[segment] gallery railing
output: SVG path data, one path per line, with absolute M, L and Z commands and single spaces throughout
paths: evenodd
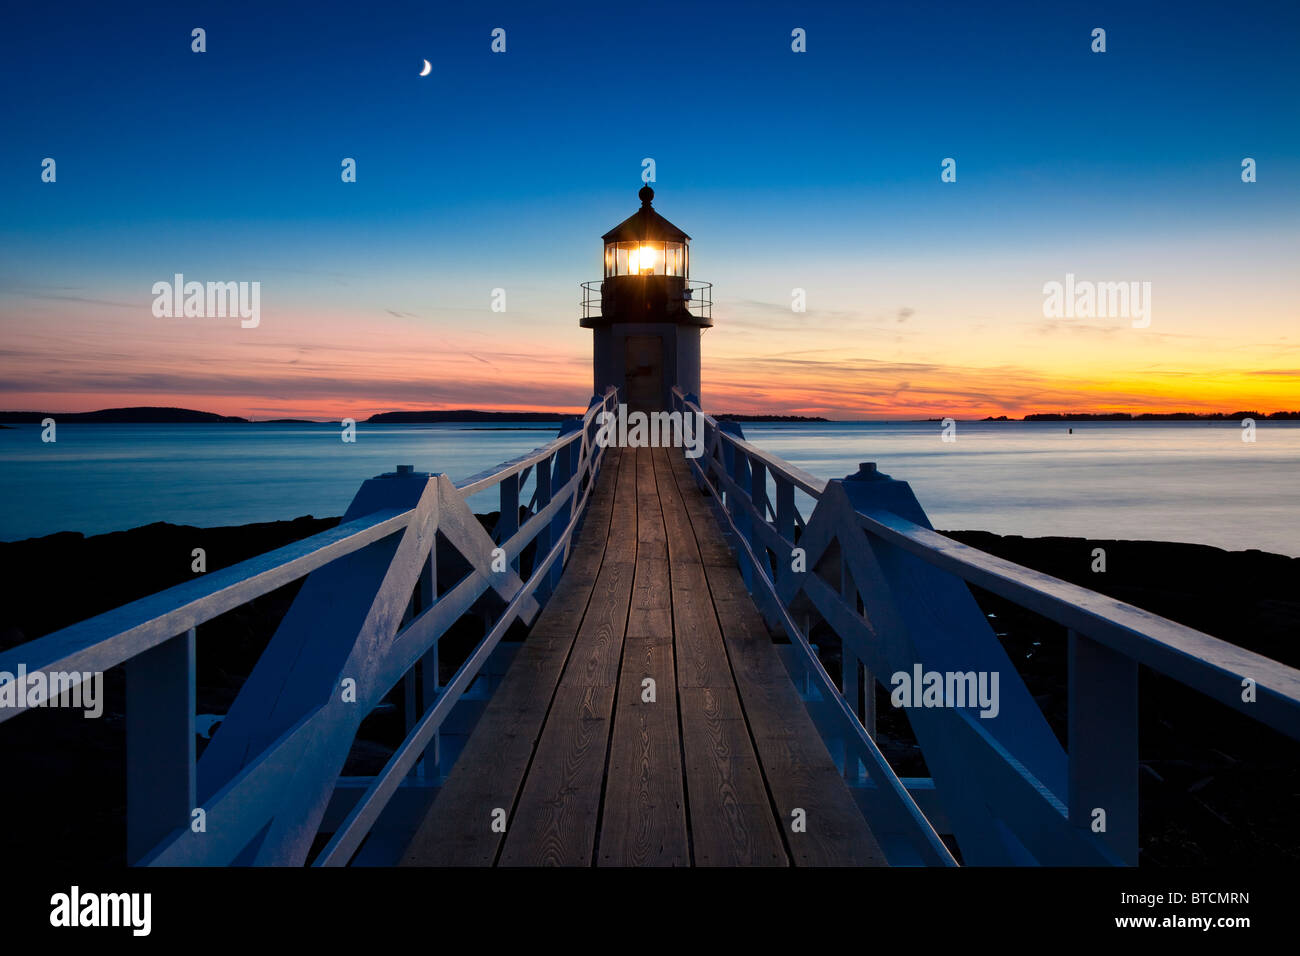
M 900 863 L 910 850 L 889 832 L 916 840 L 904 804 L 887 794 L 891 773 L 875 742 L 875 683 L 894 693 L 917 677 L 960 675 L 952 683 L 962 695 L 983 675 L 998 674 L 997 710 L 967 701 L 965 706 L 929 706 L 915 687 L 906 713 L 931 777 L 903 781 L 939 832 L 955 834 L 965 864 L 1136 864 L 1138 853 L 1138 664 L 1144 665 L 1295 739 L 1300 739 L 1300 671 L 1112 598 L 1003 560 L 936 533 L 907 483 L 880 474 L 871 463 L 843 480 L 824 481 L 747 442 L 739 426 L 703 415 L 696 398 L 674 388 L 674 410 L 703 416 L 705 453 L 689 461 L 698 480 L 717 497 L 734 536 L 745 581 L 764 615 L 788 635 L 797 653 L 796 677 L 823 706 L 808 708 L 831 717 L 820 725 L 866 805 L 887 855 L 892 847 Z M 1068 632 L 1068 748 L 1062 748 L 970 593 L 968 582 L 1064 626 Z M 834 685 L 808 636 L 814 613 L 832 629 L 842 643 L 842 681 Z M 797 506 L 796 493 L 814 502 L 806 518 Z
M 712 283 L 700 280 L 682 280 L 681 294 L 682 308 L 692 316 L 698 319 L 705 320 L 705 324 L 711 324 L 712 295 Z M 602 297 L 607 279 L 589 281 L 581 283 L 583 294 L 580 302 L 583 320 L 602 316 Z
M 126 682 L 127 856 L 130 863 L 164 865 L 283 864 L 345 865 L 351 860 L 397 789 L 429 752 L 440 727 L 516 618 L 529 623 L 556 584 L 604 454 L 596 441 L 598 413 L 616 408 L 617 392 L 612 387 L 547 445 L 482 474 L 454 483 L 443 474 L 416 474 L 407 466 L 363 483 L 338 527 L 148 597 L 1 653 L 0 672 L 52 675 L 101 672 L 124 665 Z M 207 621 L 305 576 L 304 584 L 200 759 L 195 760 L 195 629 Z M 405 738 L 313 857 L 312 850 L 360 725 L 400 681 L 405 681 L 408 719 Z M 486 633 L 445 685 L 439 682 L 438 641 L 467 611 L 489 605 Z M 495 489 L 499 495 L 499 518 L 490 534 L 466 503 L 471 496 Z M 527 581 L 520 577 L 520 554 L 533 545 Z M 524 508 L 519 493 L 531 474 L 533 494 Z M 27 707 L 0 708 L 0 721 L 14 718 Z

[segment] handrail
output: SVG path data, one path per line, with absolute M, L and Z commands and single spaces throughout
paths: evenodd
M 701 280 L 693 280 L 682 277 L 667 277 L 682 279 L 684 294 L 682 301 L 684 310 L 696 318 L 711 319 L 712 300 L 711 295 L 712 283 Z M 588 280 L 580 284 L 583 291 L 583 296 L 580 302 L 583 319 L 589 319 L 594 315 L 601 315 L 603 288 L 604 284 L 612 279 L 626 277 L 607 277 L 600 280 Z
M 774 455 L 759 448 L 735 434 L 720 432 L 727 444 L 741 451 L 751 459 L 759 461 L 772 470 L 774 474 L 778 473 L 789 480 L 794 487 L 805 492 L 815 498 L 819 498 L 830 483 Z M 705 414 L 704 421 L 717 428 L 717 422 Z M 687 408 L 700 412 L 698 406 L 687 402 Z
M 581 433 L 576 432 L 566 435 L 561 435 L 545 445 L 454 483 L 455 487 L 466 497 L 476 494 L 551 457 L 559 450 L 579 439 Z M 593 414 L 590 410 L 585 417 L 590 418 Z
M 874 683 L 918 666 L 963 674 L 990 671 L 1001 673 L 1001 714 L 984 720 L 969 706 L 911 709 L 909 718 L 933 777 L 917 794 L 935 793 L 968 863 L 1135 863 L 1137 854 L 1137 664 L 1145 665 L 1300 740 L 1300 671 L 1149 612 L 956 542 L 934 531 L 907 484 L 876 473 L 872 465 L 842 480 L 823 481 L 746 441 L 740 426 L 715 420 L 679 387 L 673 389 L 673 408 L 703 416 L 706 449 L 702 458 L 687 459 L 697 479 L 716 499 L 735 537 L 742 573 L 765 617 L 785 630 L 804 657 L 809 679 L 829 692 L 837 734 L 845 734 L 872 775 L 880 760 L 874 742 Z M 964 582 L 979 586 L 1066 627 L 1070 643 L 1069 753 L 1061 748 L 978 608 Z M 796 622 L 795 606 L 818 613 L 842 640 L 843 686 L 836 688 L 810 643 L 809 625 Z M 815 506 L 805 520 L 795 503 L 796 488 L 812 497 Z M 863 707 L 858 702 L 858 666 L 867 682 Z M 768 490 L 768 475 L 775 486 L 775 503 Z
M 928 562 L 1111 648 L 1143 664 L 1255 717 L 1262 723 L 1300 740 L 1300 670 L 1129 604 L 973 548 L 888 512 L 878 511 L 860 515 L 862 527 Z M 1254 681 L 1260 707 L 1247 706 L 1240 697 L 1240 679 L 1247 677 Z
M 143 598 L 0 653 L 0 672 L 14 673 L 21 663 L 29 675 L 42 671 L 104 671 L 213 618 L 302 577 L 321 566 L 402 529 L 411 518 L 412 510 L 385 509 Z M 17 706 L 0 708 L 0 723 L 25 711 L 21 701 Z
M 361 720 L 403 679 L 409 696 L 423 696 L 423 712 L 408 710 L 407 738 L 353 809 L 318 863 L 347 864 L 401 782 L 428 754 L 441 724 L 465 693 L 515 618 L 531 619 L 557 582 L 604 454 L 596 436 L 599 414 L 617 407 L 617 390 L 611 387 L 545 446 L 454 484 L 443 475 L 401 471 L 366 481 L 338 527 L 155 594 L 0 653 L 0 671 L 50 674 L 54 672 L 100 672 L 122 664 L 127 667 L 128 857 L 133 863 L 304 863 Z M 199 761 L 194 760 L 194 628 L 304 576 L 308 578 Z M 438 641 L 490 589 L 503 604 L 478 645 L 446 686 L 438 681 Z M 501 489 L 500 520 L 490 536 L 465 505 L 471 496 L 494 487 Z M 439 581 L 436 544 L 442 540 L 472 569 L 457 581 Z M 519 487 L 532 473 L 536 487 L 521 524 Z M 19 706 L 0 708 L 0 722 L 41 701 L 20 694 Z M 530 544 L 537 545 L 527 581 L 519 577 L 519 558 Z M 201 813 L 209 828 L 192 829 L 192 817 Z M 423 676 L 423 694 L 417 694 L 417 664 Z

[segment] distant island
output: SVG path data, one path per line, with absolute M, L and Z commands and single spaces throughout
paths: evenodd
M 408 424 L 471 422 L 536 422 L 559 423 L 565 419 L 580 416 L 580 412 L 566 413 L 548 413 L 504 412 L 469 410 L 429 410 L 431 411 L 389 412 L 376 414 L 367 419 L 367 423 Z M 817 417 L 728 413 L 714 416 L 717 421 L 749 422 L 825 422 L 829 419 Z
M 473 422 L 537 422 L 558 423 L 566 419 L 579 416 L 582 412 L 564 413 L 538 412 L 509 412 L 460 409 L 456 410 L 402 411 L 378 413 L 367 418 L 366 423 L 411 424 Z
M 1300 420 L 1300 411 L 1279 411 L 1267 414 L 1255 411 L 1238 411 L 1230 413 L 1198 413 L 1186 412 L 1164 413 L 1141 413 L 1136 415 L 1129 413 L 1035 413 L 1024 416 L 1023 421 L 1240 421 L 1247 418 L 1261 420 Z M 988 416 L 982 421 L 1015 421 L 1004 416 Z
M 58 423 L 71 422 L 75 423 L 152 424 L 195 423 L 248 423 L 248 419 L 235 416 L 223 416 L 212 413 L 183 408 L 146 406 L 103 409 L 89 412 L 71 413 L 16 411 L 0 411 L 0 423 L 29 424 L 39 424 L 46 418 L 54 419 Z
M 713 416 L 716 421 L 768 423 L 769 422 L 826 422 L 831 421 L 825 417 L 759 414 L 725 413 Z
M 17 424 L 38 424 L 49 417 L 60 423 L 153 424 L 231 423 L 264 424 L 320 424 L 322 420 L 290 418 L 254 420 L 237 416 L 227 416 L 191 409 L 168 407 L 139 406 L 80 412 L 0 411 L 0 429 Z M 1280 411 L 1269 413 L 1253 411 L 1202 413 L 1185 412 L 1163 413 L 1094 413 L 1072 412 L 1033 413 L 1018 419 L 1004 415 L 983 417 L 983 422 L 1071 422 L 1240 421 L 1248 418 L 1262 421 L 1300 420 L 1300 411 Z M 555 424 L 579 416 L 582 412 L 522 412 L 457 409 L 453 410 L 397 411 L 372 414 L 365 422 L 379 424 L 489 423 L 518 422 Z M 764 423 L 824 423 L 832 420 L 817 416 L 731 413 L 713 415 L 717 421 Z M 945 419 L 931 418 L 923 421 L 937 422 Z

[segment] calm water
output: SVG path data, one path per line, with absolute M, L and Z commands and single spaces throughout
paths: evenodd
M 355 443 L 343 443 L 339 424 L 229 424 L 189 425 L 59 424 L 56 443 L 41 443 L 38 425 L 21 425 L 0 433 L 0 540 L 15 540 L 69 529 L 89 534 L 126 529 L 157 521 L 208 527 L 285 519 L 307 514 L 319 517 L 342 515 L 364 478 L 391 471 L 399 464 L 412 464 L 417 471 L 441 471 L 457 481 L 551 441 L 559 432 L 556 426 L 521 424 L 358 425 Z M 472 504 L 479 511 L 495 510 L 498 502 L 493 494 L 480 494 Z
M 955 443 L 941 442 L 938 423 L 746 424 L 745 433 L 752 442 L 822 477 L 842 477 L 857 470 L 859 461 L 876 461 L 881 470 L 909 482 L 937 528 L 981 529 L 1002 533 L 1190 541 L 1232 549 L 1256 548 L 1300 557 L 1300 423 L 1259 423 L 1256 443 L 1243 443 L 1237 423 L 959 423 Z M 160 521 L 208 526 L 341 514 L 363 479 L 406 463 L 461 479 L 544 443 L 556 434 L 552 427 L 448 424 L 413 426 L 359 424 L 356 444 L 341 443 L 338 424 L 122 425 L 59 425 L 57 443 L 43 444 L 35 424 L 0 431 L 0 539 L 13 540 L 65 530 L 99 533 Z M 496 507 L 489 494 L 474 503 L 481 511 Z
M 939 423 L 836 423 L 800 425 L 743 424 L 747 439 L 821 477 L 843 477 L 857 471 L 859 461 L 873 461 L 889 476 L 908 481 L 936 529 L 980 530 L 1029 536 L 1054 535 L 1195 542 L 1235 550 L 1252 548 L 1300 557 L 1300 422 L 1258 422 L 1255 443 L 1242 442 L 1239 423 L 1009 423 L 958 423 L 956 442 L 941 442 Z

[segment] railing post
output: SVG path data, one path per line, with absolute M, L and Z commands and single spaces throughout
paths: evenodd
M 775 478 L 777 498 L 775 531 L 785 540 L 795 544 L 795 522 L 794 487 L 792 481 L 776 474 Z
M 1071 630 L 1069 634 L 1068 819 L 1073 826 L 1095 832 L 1126 864 L 1136 865 L 1138 861 L 1137 786 L 1138 764 L 1138 678 L 1136 662 Z
M 420 715 L 418 696 L 420 690 L 416 670 L 413 666 L 402 678 L 402 692 L 404 715 L 404 733 L 409 734 L 416 724 Z M 414 591 L 404 611 L 398 630 L 407 628 L 418 612 L 416 594 Z M 415 777 L 418 768 L 413 765 L 409 775 Z M 415 591 L 419 590 L 418 583 Z
M 579 455 L 583 438 L 579 436 L 558 451 L 554 458 L 553 475 L 550 480 L 552 491 L 567 484 L 574 477 L 579 461 Z M 559 507 L 551 524 L 552 543 L 559 541 L 572 517 L 574 508 L 581 491 L 580 487 L 575 487 L 567 500 Z M 558 585 L 564 570 L 566 554 L 561 554 L 548 573 L 548 587 L 553 591 Z M 582 419 L 566 419 L 560 430 L 560 436 L 584 431 L 585 425 Z
M 749 472 L 747 455 L 723 437 L 719 442 L 724 470 L 734 486 L 740 489 L 741 495 L 749 492 Z M 717 487 L 722 503 L 738 533 L 748 541 L 752 537 L 746 518 L 744 502 L 737 500 L 737 492 L 731 487 L 724 487 L 724 483 L 719 481 Z M 737 422 L 718 422 L 718 428 L 723 434 L 743 438 L 743 432 Z M 753 570 L 748 561 L 740 560 L 740 568 L 745 585 L 752 592 L 754 583 Z
M 768 517 L 767 480 L 767 467 L 763 462 L 755 460 L 750 462 L 750 497 L 758 520 L 766 522 Z
M 846 643 L 841 641 L 841 693 L 857 718 L 862 719 L 859 704 L 859 660 L 849 648 Z M 853 782 L 858 779 L 858 759 L 853 739 L 847 733 L 844 739 L 845 753 L 843 772 L 846 780 Z
M 861 722 L 868 735 L 874 740 L 876 739 L 876 718 L 877 714 L 876 703 L 876 683 L 874 674 L 866 664 L 862 662 L 862 697 Z
M 748 455 L 737 448 L 733 448 L 731 475 L 732 480 L 741 490 L 739 494 L 728 496 L 730 507 L 734 522 L 740 534 L 748 543 L 751 549 L 757 557 L 755 532 L 753 528 L 752 507 L 752 486 L 750 480 L 752 472 Z M 748 590 L 753 594 L 755 586 L 754 568 L 749 561 L 742 559 L 740 563 L 743 580 Z
M 541 513 L 552 501 L 552 462 L 556 456 L 553 455 L 535 465 L 537 511 Z M 533 567 L 534 572 L 550 551 L 553 544 L 553 526 L 549 524 L 539 531 L 535 537 Z M 539 582 L 535 595 L 540 603 L 545 603 L 551 592 L 551 579 L 549 573 L 545 579 Z
M 860 658 L 842 641 L 842 666 L 845 670 L 844 681 L 845 694 L 867 734 L 874 740 L 876 734 L 875 679 L 865 661 Z M 841 553 L 841 571 L 840 594 L 842 600 L 857 616 L 864 616 L 859 608 L 860 592 L 848 560 Z M 853 692 L 850 697 L 850 678 Z M 859 668 L 862 674 L 859 682 Z
M 420 708 L 425 713 L 435 703 L 441 688 L 439 669 L 440 665 L 439 649 L 440 641 L 438 637 L 424 654 L 421 661 L 421 686 Z M 437 601 L 437 549 L 435 541 L 422 570 L 417 590 L 422 611 L 431 607 Z M 417 777 L 426 781 L 430 775 L 429 770 L 431 765 L 435 773 L 440 773 L 440 732 L 435 732 L 429 745 L 424 751 L 417 765 Z
M 189 826 L 196 801 L 196 747 L 195 724 L 196 678 L 195 663 L 196 633 L 193 628 L 125 662 L 126 693 L 127 861 L 135 865 L 174 829 Z
M 844 640 L 841 640 L 841 684 L 842 694 L 870 737 L 875 739 L 874 685 L 870 671 Z M 840 598 L 856 612 L 858 607 L 858 589 L 848 562 L 841 554 L 840 565 Z M 859 761 L 853 739 L 846 735 L 844 773 L 847 780 L 855 783 L 859 777 Z
M 502 546 L 519 531 L 519 503 L 520 477 L 517 472 L 502 479 L 499 485 L 500 513 L 497 528 L 497 544 Z M 510 562 L 510 567 L 517 572 L 519 568 L 519 558 L 517 557 Z
M 738 452 L 733 446 L 723 438 L 719 442 L 719 449 L 721 456 L 722 471 L 734 481 L 736 477 Z M 732 491 L 724 486 L 722 482 L 718 482 L 718 489 L 723 507 L 734 516 L 735 512 L 735 504 Z M 728 422 L 718 422 L 718 429 L 725 434 L 729 433 Z

